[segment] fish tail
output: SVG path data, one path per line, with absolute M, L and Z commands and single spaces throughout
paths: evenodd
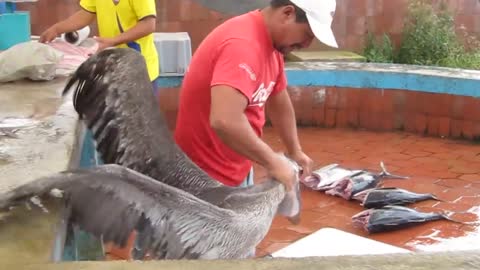
M 440 213 L 441 217 L 452 222 L 453 222 L 465 225 L 472 225 L 479 226 L 480 224 L 480 222 L 478 221 L 469 222 L 467 221 L 460 221 L 450 217 L 455 214 L 465 213 L 469 213 L 468 211 L 454 212 L 445 210 Z
M 466 224 L 466 223 L 452 218 L 445 214 L 441 214 L 443 218 L 452 222 L 462 224 Z
M 446 202 L 445 200 L 441 199 L 434 194 L 430 193 L 428 195 L 429 198 L 440 202 Z
M 384 178 L 401 179 L 410 179 L 408 178 L 410 177 L 406 176 L 395 175 L 388 172 L 382 160 L 380 163 L 381 169 L 382 167 L 382 172 L 380 174 L 381 177 Z
M 445 210 L 438 213 L 439 217 L 452 222 L 464 225 L 468 223 L 461 221 L 457 220 L 451 217 L 454 214 L 458 212 L 454 212 Z

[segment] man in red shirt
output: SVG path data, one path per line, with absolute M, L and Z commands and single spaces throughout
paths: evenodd
M 294 111 L 286 89 L 287 83 L 284 67 L 283 55 L 295 49 L 308 47 L 315 36 L 328 45 L 336 47 L 336 42 L 330 27 L 336 5 L 334 0 L 272 0 L 269 6 L 261 10 L 256 10 L 230 19 L 212 31 L 203 41 L 195 52 L 184 79 L 180 95 L 179 112 L 174 136 L 177 143 L 190 159 L 212 177 L 228 186 L 243 186 L 253 184 L 252 160 L 266 168 L 272 177 L 285 184 L 288 190 L 291 189 L 294 177 L 293 170 L 287 161 L 279 156 L 260 138 L 265 121 L 265 106 L 272 124 L 276 129 L 286 147 L 287 155 L 303 167 L 303 176 L 310 175 L 313 161 L 303 151 L 298 139 Z

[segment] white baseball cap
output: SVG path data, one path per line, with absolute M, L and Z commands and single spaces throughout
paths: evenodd
M 331 26 L 336 8 L 336 0 L 289 0 L 294 4 L 304 11 L 305 11 L 309 24 L 314 34 L 321 42 L 333 47 L 338 47 L 335 37 L 331 28 Z

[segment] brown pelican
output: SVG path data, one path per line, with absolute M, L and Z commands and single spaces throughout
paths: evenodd
M 141 249 L 150 252 L 154 259 L 219 259 L 246 258 L 252 256 L 256 246 L 268 232 L 274 215 L 278 213 L 287 217 L 293 222 L 297 222 L 301 206 L 298 178 L 294 189 L 287 193 L 283 184 L 273 179 L 250 187 L 241 188 L 225 186 L 212 179 L 191 161 L 174 142 L 154 97 L 143 58 L 139 53 L 131 49 L 116 48 L 103 51 L 91 57 L 81 65 L 67 84 L 63 92 L 64 96 L 74 84 L 78 83 L 73 96 L 74 108 L 92 131 L 99 153 L 106 164 L 92 168 L 71 170 L 38 179 L 0 196 L 0 208 L 5 208 L 34 197 L 50 193 L 61 194 L 70 212 L 71 220 L 82 229 L 117 245 L 124 246 L 128 237 L 133 230 L 140 231 L 143 239 Z

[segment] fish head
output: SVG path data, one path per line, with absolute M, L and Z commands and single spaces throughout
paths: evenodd
M 278 206 L 277 213 L 281 215 L 286 217 L 292 224 L 298 224 L 300 221 L 300 215 L 302 203 L 301 202 L 300 178 L 301 172 L 301 167 L 294 161 L 285 156 L 283 156 L 289 160 L 295 173 L 295 178 L 293 187 L 290 191 L 285 193 L 285 195 L 283 199 Z
M 368 228 L 370 224 L 370 220 L 372 213 L 375 210 L 370 209 L 368 209 L 358 213 L 353 216 L 352 215 L 352 220 L 353 226 L 357 228 L 361 228 L 368 231 Z

